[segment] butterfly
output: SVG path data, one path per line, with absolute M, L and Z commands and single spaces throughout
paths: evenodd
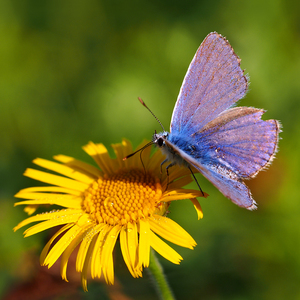
M 154 134 L 152 142 L 156 144 L 166 156 L 166 161 L 171 161 L 167 168 L 176 164 L 195 168 L 215 186 L 226 197 L 239 206 L 251 210 L 257 209 L 257 205 L 244 181 L 253 177 L 260 171 L 268 166 L 272 161 L 277 150 L 280 128 L 280 123 L 276 120 L 261 120 L 264 110 L 251 107 L 233 107 L 233 105 L 245 95 L 248 87 L 247 77 L 240 66 L 240 60 L 227 40 L 220 34 L 212 31 L 203 41 L 197 51 L 189 67 L 184 79 L 173 111 L 170 128 L 170 132 L 165 131 Z

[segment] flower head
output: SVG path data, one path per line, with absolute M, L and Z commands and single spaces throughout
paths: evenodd
M 26 237 L 59 225 L 63 226 L 51 238 L 42 251 L 40 260 L 42 265 L 46 265 L 50 268 L 61 255 L 61 274 L 63 279 L 67 280 L 66 271 L 69 258 L 72 252 L 79 245 L 76 262 L 76 270 L 82 274 L 82 283 L 85 290 L 87 289 L 87 278 L 89 269 L 93 278 L 103 276 L 108 284 L 114 284 L 113 249 L 118 238 L 125 263 L 133 277 L 142 277 L 142 269 L 149 266 L 150 247 L 170 261 L 177 264 L 182 260 L 181 256 L 161 239 L 157 235 L 175 244 L 192 249 L 197 244 L 194 240 L 182 227 L 166 216 L 167 208 L 172 200 L 189 199 L 193 202 L 198 214 L 198 218 L 202 218 L 202 211 L 196 197 L 201 197 L 202 193 L 197 190 L 181 189 L 192 180 L 189 172 L 186 168 L 173 167 L 169 177 L 160 173 L 160 163 L 164 159 L 160 151 L 151 156 L 150 146 L 144 150 L 142 159 L 137 155 L 123 162 L 124 157 L 133 151 L 130 142 L 123 140 L 121 144 L 112 145 L 117 158 L 111 158 L 103 144 L 95 144 L 91 142 L 83 148 L 96 162 L 100 169 L 93 166 L 64 155 L 59 155 L 54 157 L 59 163 L 37 158 L 33 162 L 42 167 L 61 175 L 57 175 L 33 169 L 27 169 L 24 175 L 51 185 L 23 189 L 14 196 L 28 200 L 15 203 L 15 205 L 27 205 L 25 211 L 31 216 L 40 205 L 59 205 L 62 209 L 34 215 L 24 220 L 13 229 L 16 230 L 33 222 L 39 222 L 23 232 Z

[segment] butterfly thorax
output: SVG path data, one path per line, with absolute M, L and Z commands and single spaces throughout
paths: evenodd
M 160 148 L 163 154 L 166 155 L 166 160 L 171 162 L 175 165 L 176 164 L 186 166 L 188 166 L 188 163 L 184 160 L 180 154 L 179 150 L 175 145 L 173 146 L 172 142 L 169 142 L 169 138 L 173 135 L 170 133 L 165 131 L 160 133 L 155 133 L 153 136 L 153 141 L 156 145 L 156 146 Z

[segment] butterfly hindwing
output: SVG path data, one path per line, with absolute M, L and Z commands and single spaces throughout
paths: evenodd
M 197 169 L 208 179 L 227 197 L 240 206 L 245 207 L 251 207 L 254 203 L 249 190 L 242 180 L 253 177 L 271 161 L 275 155 L 278 141 L 279 123 L 275 120 L 269 120 L 265 121 L 260 118 L 264 112 L 263 110 L 250 107 L 237 107 L 225 111 L 198 132 L 194 132 L 188 137 L 184 135 L 170 133 L 168 139 L 169 147 L 175 147 L 180 150 L 180 155 Z
M 257 208 L 255 200 L 252 197 L 251 193 L 249 189 L 241 179 L 234 173 L 228 169 L 218 165 L 209 164 L 205 166 L 204 170 L 199 168 L 199 165 L 195 164 L 196 165 L 192 164 L 195 168 L 199 170 L 214 186 L 218 188 L 220 192 L 234 203 L 241 207 L 251 210 L 253 210 Z
M 201 163 L 192 156 L 188 154 L 184 151 L 168 141 L 166 141 L 166 146 L 169 147 L 171 153 L 177 153 L 183 159 L 196 169 L 203 175 L 217 188 L 218 188 L 223 195 L 239 206 L 252 210 L 256 209 L 256 202 L 252 197 L 249 189 L 236 174 L 229 169 L 219 164 L 218 165 L 208 162 L 204 164 Z
M 193 133 L 191 137 L 196 145 L 204 144 L 209 146 L 205 152 L 213 152 L 212 158 L 215 163 L 227 166 L 241 178 L 249 178 L 255 176 L 257 173 L 271 162 L 277 150 L 278 136 L 280 124 L 275 120 L 269 120 L 265 121 L 261 119 L 262 114 L 266 111 L 250 107 L 237 107 L 225 111 L 217 118 L 209 123 L 199 132 Z

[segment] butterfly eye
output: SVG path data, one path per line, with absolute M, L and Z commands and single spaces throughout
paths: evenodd
M 162 138 L 158 138 L 160 139 L 157 139 L 157 144 L 160 148 L 161 147 L 164 145 L 164 140 Z

